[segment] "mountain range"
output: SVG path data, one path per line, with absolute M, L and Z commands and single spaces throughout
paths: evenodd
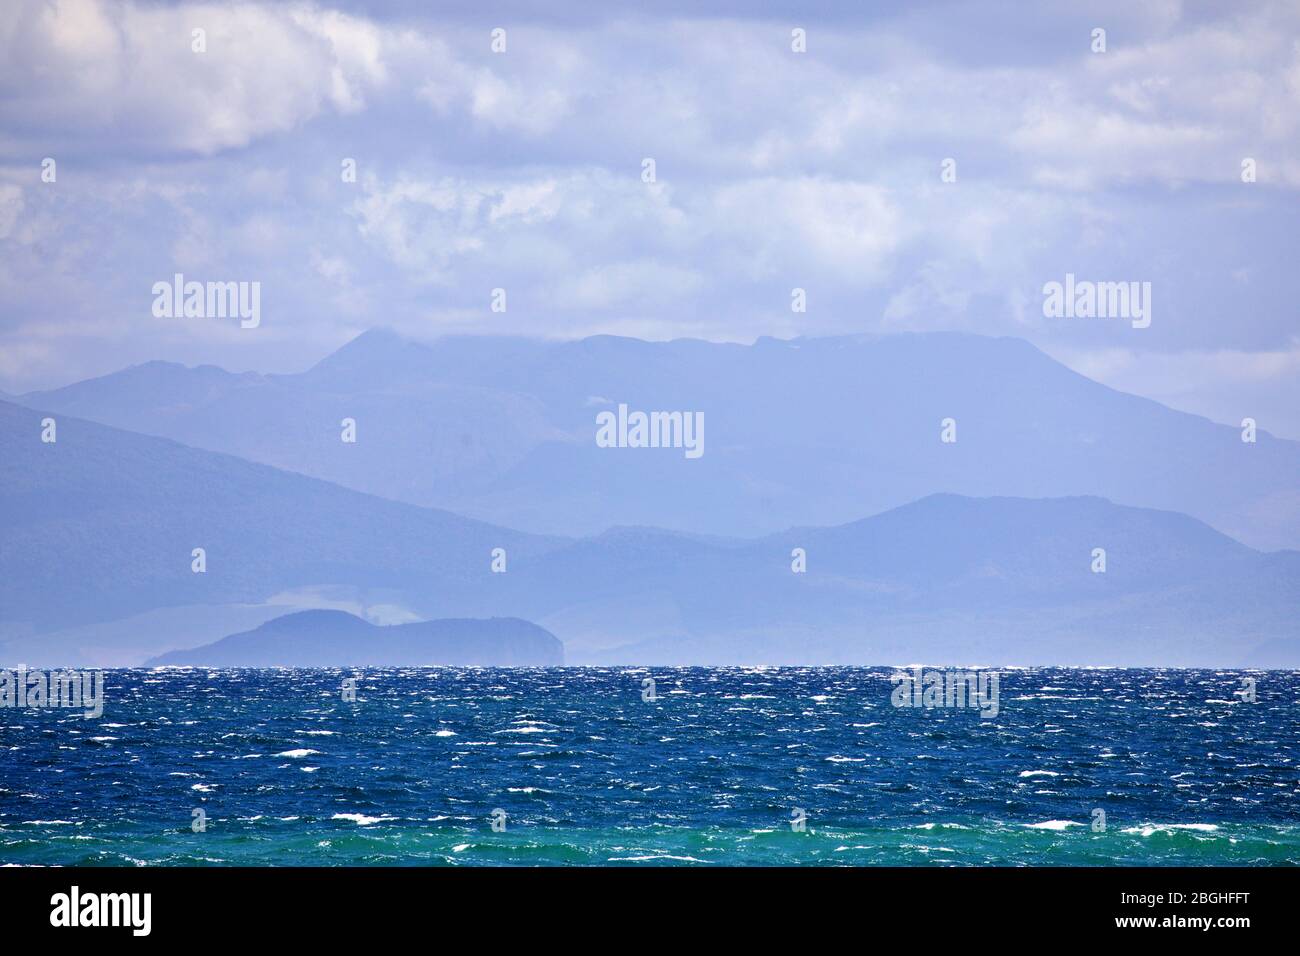
M 327 607 L 390 626 L 441 618 L 519 618 L 555 633 L 569 663 L 706 664 L 966 663 L 1205 666 L 1300 666 L 1300 553 L 1252 548 L 1187 515 L 1086 496 L 1035 498 L 938 493 L 845 523 L 800 526 L 745 538 L 622 525 L 586 535 L 538 535 L 358 491 L 302 474 L 46 410 L 0 401 L 0 654 L 10 662 L 135 664 L 247 631 L 297 608 Z M 602 450 L 615 458 L 640 459 L 673 449 Z M 42 442 L 42 418 L 57 418 L 57 442 Z M 204 570 L 194 572 L 194 548 L 204 548 Z M 1096 570 L 1098 548 L 1105 550 L 1105 571 Z M 712 423 L 709 441 L 727 442 Z
M 648 526 L 693 533 L 751 537 L 795 526 L 844 524 L 936 493 L 1027 497 L 1098 496 L 1121 504 L 1183 512 L 1255 548 L 1300 548 L 1300 442 L 1275 438 L 1261 420 L 1255 443 L 1243 442 L 1240 430 L 1108 388 L 1077 374 L 1022 340 L 946 332 L 781 340 L 760 337 L 752 346 L 687 340 L 652 342 L 608 336 L 558 342 L 496 337 L 448 337 L 426 345 L 379 328 L 363 334 L 300 374 L 261 374 L 152 362 L 55 390 L 23 394 L 20 403 L 295 471 L 377 496 L 545 535 L 591 535 L 619 525 Z M 622 404 L 632 409 L 702 412 L 707 426 L 704 455 L 690 460 L 678 449 L 609 449 L 595 444 L 596 415 Z M 355 420 L 356 443 L 340 441 L 343 419 Z M 943 420 L 953 419 L 956 442 L 940 441 Z

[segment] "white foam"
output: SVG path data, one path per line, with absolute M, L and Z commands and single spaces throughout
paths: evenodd
M 1170 834 L 1177 830 L 1184 830 L 1196 832 L 1216 832 L 1220 828 L 1216 825 L 1210 824 L 1194 823 L 1196 824 L 1148 824 L 1122 829 L 1121 833 L 1132 834 L 1138 834 L 1145 838 L 1149 837 L 1156 833 Z
M 1075 821 L 1053 820 L 1031 824 L 1024 824 L 1026 828 L 1056 831 L 1063 831 L 1072 826 L 1083 826 L 1083 824 Z
M 390 816 L 372 817 L 357 813 L 348 813 L 344 814 L 334 814 L 330 819 L 343 820 L 349 820 L 354 822 L 361 826 L 368 826 L 377 823 L 396 819 L 398 818 Z

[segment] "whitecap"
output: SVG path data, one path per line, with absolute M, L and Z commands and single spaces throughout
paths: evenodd
M 358 813 L 346 813 L 342 814 L 334 814 L 330 819 L 341 820 L 349 820 L 354 822 L 361 826 L 368 826 L 377 823 L 397 819 L 396 817 L 388 816 L 372 817 Z
M 1220 828 L 1215 824 L 1194 823 L 1192 824 L 1148 824 L 1122 829 L 1121 833 L 1138 834 L 1145 838 L 1157 833 L 1169 834 L 1177 830 L 1184 830 L 1196 832 L 1216 832 Z
M 1083 826 L 1083 824 L 1075 821 L 1053 820 L 1048 821 L 1023 825 L 1027 828 L 1057 831 L 1062 831 L 1073 826 Z

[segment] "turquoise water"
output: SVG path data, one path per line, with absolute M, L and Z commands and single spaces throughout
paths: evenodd
M 1300 676 L 1296 673 L 1039 669 L 1000 671 L 998 716 L 984 720 L 975 708 L 895 708 L 889 668 L 670 669 L 580 668 L 511 670 L 412 668 L 353 672 L 338 670 L 110 670 L 102 718 L 55 710 L 0 709 L 0 864 L 452 864 L 773 864 L 910 865 L 1279 864 L 1300 862 Z M 1236 695 L 1247 675 L 1257 682 L 1255 703 Z M 357 701 L 342 700 L 342 681 L 357 676 Z M 642 699 L 645 678 L 655 679 L 655 700 Z M 1097 809 L 1105 812 L 1105 831 L 1092 830 Z M 495 810 L 504 811 L 504 831 L 492 829 Z

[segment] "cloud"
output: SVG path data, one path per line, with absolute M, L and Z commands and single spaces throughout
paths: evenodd
M 260 368 L 296 367 L 369 324 L 429 333 L 458 330 L 573 336 L 597 332 L 724 339 L 949 328 L 1022 336 L 1058 352 L 1097 357 L 1120 349 L 1138 369 L 1160 356 L 1285 354 L 1291 347 L 1300 282 L 1288 255 L 1300 194 L 1300 8 L 1257 0 L 1214 7 L 1173 3 L 1024 6 L 989 0 L 960 5 L 826 3 L 701 16 L 691 4 L 513 7 L 501 11 L 509 52 L 491 52 L 488 20 L 460 9 L 342 2 L 232 4 L 54 0 L 20 4 L 0 20 L 0 346 L 10 356 L 0 388 L 44 386 L 155 357 Z M 175 272 L 264 283 L 264 323 L 253 337 L 200 323 L 157 324 L 148 313 L 150 284 Z M 1043 319 L 1040 288 L 1065 275 L 1153 282 L 1157 314 L 1150 330 Z M 1242 359 L 1179 365 L 1196 384 L 1184 395 L 1159 384 L 1170 400 L 1228 409 Z M 794 16 L 810 31 L 807 54 L 791 52 L 789 31 Z M 1108 52 L 1089 53 L 1090 29 L 1108 27 Z M 509 289 L 509 313 L 487 311 L 494 287 Z M 40 182 L 41 157 L 59 159 L 58 183 Z M 1239 181 L 1244 156 L 1258 160 L 1259 183 Z M 807 289 L 808 313 L 790 311 L 790 289 Z M 357 160 L 358 182 L 340 180 L 342 158 Z M 656 159 L 658 182 L 640 181 L 643 158 Z M 207 53 L 191 52 L 191 30 L 206 29 Z M 955 158 L 957 182 L 940 182 L 940 163 Z
M 13 235 L 24 206 L 22 188 L 12 183 L 0 183 L 0 240 L 8 239 Z
M 705 284 L 702 276 L 695 270 L 646 260 L 605 264 L 582 272 L 573 277 L 560 280 L 550 292 L 549 299 L 555 307 L 589 312 L 602 310 L 657 309 L 670 308 L 684 297 L 696 295 Z
M 825 275 L 856 283 L 877 283 L 886 273 L 890 257 L 903 241 L 906 224 L 885 187 L 863 182 L 802 177 L 795 179 L 758 178 L 722 187 L 710 201 L 710 239 L 725 240 L 731 266 L 752 278 L 814 278 Z
M 490 262 L 501 277 L 549 276 L 557 268 L 576 270 L 581 262 L 620 256 L 619 250 L 634 247 L 661 248 L 667 233 L 680 224 L 682 217 L 662 188 L 649 188 L 631 176 L 620 178 L 598 169 L 580 169 L 563 175 L 522 173 L 513 178 L 422 177 L 412 171 L 387 180 L 377 175 L 366 177 L 360 185 L 362 194 L 349 208 L 361 236 L 418 281 L 447 282 L 454 267 L 486 267 Z
M 26 4 L 0 28 L 0 47 L 5 63 L 0 79 L 5 124 L 20 131 L 5 138 L 7 149 L 38 138 L 40 129 L 55 129 L 69 145 L 91 144 L 116 150 L 173 150 L 204 155 L 247 145 L 258 137 L 290 130 L 328 109 L 351 113 L 363 108 L 367 91 L 385 83 L 382 31 L 362 19 L 309 6 L 191 4 L 170 7 L 101 0 L 55 0 Z M 194 52 L 195 31 L 204 31 L 205 52 Z
M 1300 43 L 1295 39 L 1300 17 L 1271 7 L 1265 11 L 1151 41 L 1111 47 L 1105 54 L 1087 54 L 1082 68 L 1062 76 L 1045 77 L 1040 92 L 1030 97 L 1009 142 L 1022 154 L 1038 182 L 1075 188 L 1140 181 L 1174 184 L 1196 181 L 1215 183 L 1238 183 L 1242 157 L 1252 156 L 1269 169 L 1261 180 L 1294 188 L 1300 185 L 1300 164 L 1291 159 L 1300 124 Z

